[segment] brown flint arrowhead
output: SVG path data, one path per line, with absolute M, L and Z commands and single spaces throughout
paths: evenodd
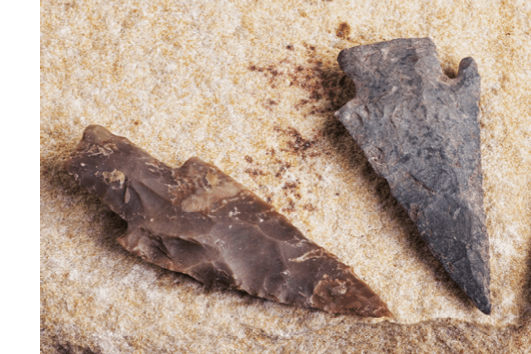
M 187 274 L 208 286 L 220 286 L 244 291 L 252 295 L 286 304 L 320 309 L 329 312 L 374 317 L 392 316 L 385 303 L 346 265 L 338 261 L 336 257 L 306 238 L 282 215 L 278 213 L 268 204 L 214 166 L 194 157 L 189 159 L 179 168 L 172 168 L 157 160 L 125 138 L 114 135 L 101 126 L 93 125 L 85 129 L 82 140 L 66 164 L 67 171 L 84 187 L 97 196 L 115 212 L 128 222 L 128 231 L 117 240 L 125 249 L 147 261 L 170 270 Z
M 487 314 L 491 312 L 490 293 L 489 241 L 485 223 L 483 198 L 479 118 L 480 77 L 474 59 L 466 58 L 461 61 L 457 78 L 451 79 L 442 73 L 434 43 L 428 38 L 395 40 L 351 48 L 340 52 L 338 59 L 341 68 L 355 83 L 358 96 L 335 113 L 365 153 L 374 170 L 388 181 L 393 195 L 407 211 L 435 256 L 439 259 L 452 278 L 464 291 L 478 309 Z

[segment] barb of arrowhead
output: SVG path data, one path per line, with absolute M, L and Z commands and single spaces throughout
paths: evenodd
M 474 59 L 466 58 L 461 61 L 457 78 L 451 79 L 443 74 L 437 56 L 435 45 L 429 38 L 416 39 L 401 39 L 350 48 L 341 52 L 337 58 L 341 68 L 356 84 L 357 96 L 335 114 L 349 131 L 366 155 L 374 170 L 388 181 L 393 195 L 406 210 L 417 225 L 422 237 L 453 279 L 481 311 L 488 315 L 491 311 L 490 292 L 489 241 L 485 225 L 480 148 L 480 133 L 478 121 L 480 86 L 480 79 Z
M 114 135 L 101 126 L 94 125 L 86 128 L 77 149 L 66 163 L 67 170 L 81 184 L 107 204 L 128 223 L 128 232 L 117 240 L 128 251 L 150 262 L 173 271 L 185 273 L 210 286 L 221 286 L 241 290 L 255 296 L 297 306 L 318 308 L 333 313 L 342 313 L 374 317 L 392 317 L 386 305 L 363 281 L 356 277 L 351 268 L 338 261 L 336 257 L 304 237 L 288 220 L 251 192 L 215 167 L 196 158 L 191 158 L 179 168 L 174 169 L 151 157 L 148 153 L 132 144 L 128 139 Z

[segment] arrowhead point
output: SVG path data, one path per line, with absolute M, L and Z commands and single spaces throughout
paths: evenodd
M 125 138 L 114 135 L 101 126 L 91 126 L 86 129 L 82 140 L 66 165 L 68 172 L 83 186 L 98 197 L 128 222 L 128 232 L 117 240 L 125 249 L 149 262 L 171 270 L 187 274 L 208 286 L 225 287 L 245 291 L 251 295 L 296 306 L 316 308 L 333 313 L 355 314 L 359 316 L 382 317 L 391 315 L 386 305 L 364 282 L 357 278 L 351 268 L 338 261 L 336 257 L 306 238 L 285 217 L 273 210 L 271 206 L 215 167 L 196 158 L 191 158 L 179 168 L 173 169 L 155 159 Z
M 480 78 L 473 58 L 462 59 L 456 79 L 450 79 L 442 73 L 434 43 L 428 38 L 415 39 L 400 39 L 346 49 L 339 54 L 338 61 L 341 67 L 356 85 L 357 97 L 338 111 L 336 115 L 364 151 L 374 170 L 388 181 L 393 195 L 406 210 L 434 254 L 441 262 L 452 278 L 483 313 L 490 314 L 490 291 L 489 240 L 485 225 L 480 148 L 480 133 L 478 121 L 480 86 Z

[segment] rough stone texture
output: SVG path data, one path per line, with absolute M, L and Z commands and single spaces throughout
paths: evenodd
M 295 3 L 273 0 L 265 2 L 227 1 L 47 1 L 41 2 L 41 240 L 41 336 L 43 353 L 208 353 L 357 352 L 374 353 L 524 353 L 530 349 L 531 279 L 531 89 L 530 2 L 443 1 L 307 1 Z M 395 322 L 359 318 L 288 306 L 229 290 L 209 290 L 194 279 L 147 263 L 123 249 L 115 240 L 128 230 L 125 222 L 66 173 L 63 164 L 77 144 L 82 129 L 97 123 L 145 148 L 154 158 L 178 167 L 193 155 L 212 163 L 285 215 L 306 237 L 337 256 L 377 293 L 393 312 Z M 377 175 L 345 127 L 333 114 L 356 95 L 353 83 L 336 64 L 340 50 L 402 37 L 432 37 L 444 72 L 454 77 L 462 57 L 473 56 L 481 76 L 480 122 L 484 201 L 491 256 L 491 316 L 481 314 L 429 250 L 411 219 L 391 194 L 387 181 Z
M 364 152 L 375 171 L 389 182 L 391 193 L 406 210 L 419 229 L 421 237 L 428 243 L 430 249 L 451 276 L 481 311 L 489 315 L 491 311 L 490 291 L 489 241 L 485 224 L 483 198 L 479 120 L 480 77 L 472 57 L 461 60 L 457 77 L 453 80 L 444 75 L 438 60 L 435 46 L 430 38 L 417 39 L 399 39 L 342 50 L 338 57 L 339 66 L 355 82 L 357 96 L 335 114 L 349 131 Z
M 392 317 L 388 308 L 370 288 L 354 274 L 351 268 L 338 261 L 336 257 L 306 238 L 282 215 L 250 191 L 215 167 L 195 157 L 189 159 L 179 168 L 174 169 L 151 157 L 147 152 L 131 143 L 127 138 L 114 135 L 102 126 L 92 125 L 84 130 L 83 137 L 76 150 L 65 165 L 69 173 L 84 187 L 99 198 L 128 223 L 128 231 L 117 240 L 125 249 L 147 261 L 173 271 L 188 274 L 209 287 L 223 287 L 244 291 L 251 295 L 296 306 L 317 308 L 328 312 L 374 317 Z

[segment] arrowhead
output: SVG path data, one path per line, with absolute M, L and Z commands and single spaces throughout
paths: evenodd
M 392 316 L 386 305 L 363 281 L 356 277 L 351 268 L 338 261 L 336 257 L 304 237 L 288 220 L 251 192 L 215 167 L 196 158 L 191 158 L 179 168 L 173 169 L 155 159 L 125 138 L 114 135 L 101 126 L 89 126 L 85 130 L 82 140 L 66 165 L 67 170 L 81 184 L 107 204 L 128 223 L 128 232 L 117 240 L 125 249 L 149 262 L 171 270 L 188 274 L 206 285 L 227 287 L 244 291 L 254 296 L 297 306 L 318 308 L 333 313 L 343 313 L 374 317 Z
M 485 225 L 480 148 L 480 133 L 478 120 L 480 88 L 480 79 L 474 59 L 466 58 L 461 61 L 457 78 L 449 79 L 441 70 L 434 43 L 428 38 L 416 39 L 401 39 L 350 48 L 341 52 L 337 58 L 341 68 L 355 83 L 358 96 L 335 113 L 365 153 L 374 170 L 388 181 L 393 195 L 407 211 L 432 251 L 455 281 L 482 312 L 490 314 L 490 292 L 489 241 Z

